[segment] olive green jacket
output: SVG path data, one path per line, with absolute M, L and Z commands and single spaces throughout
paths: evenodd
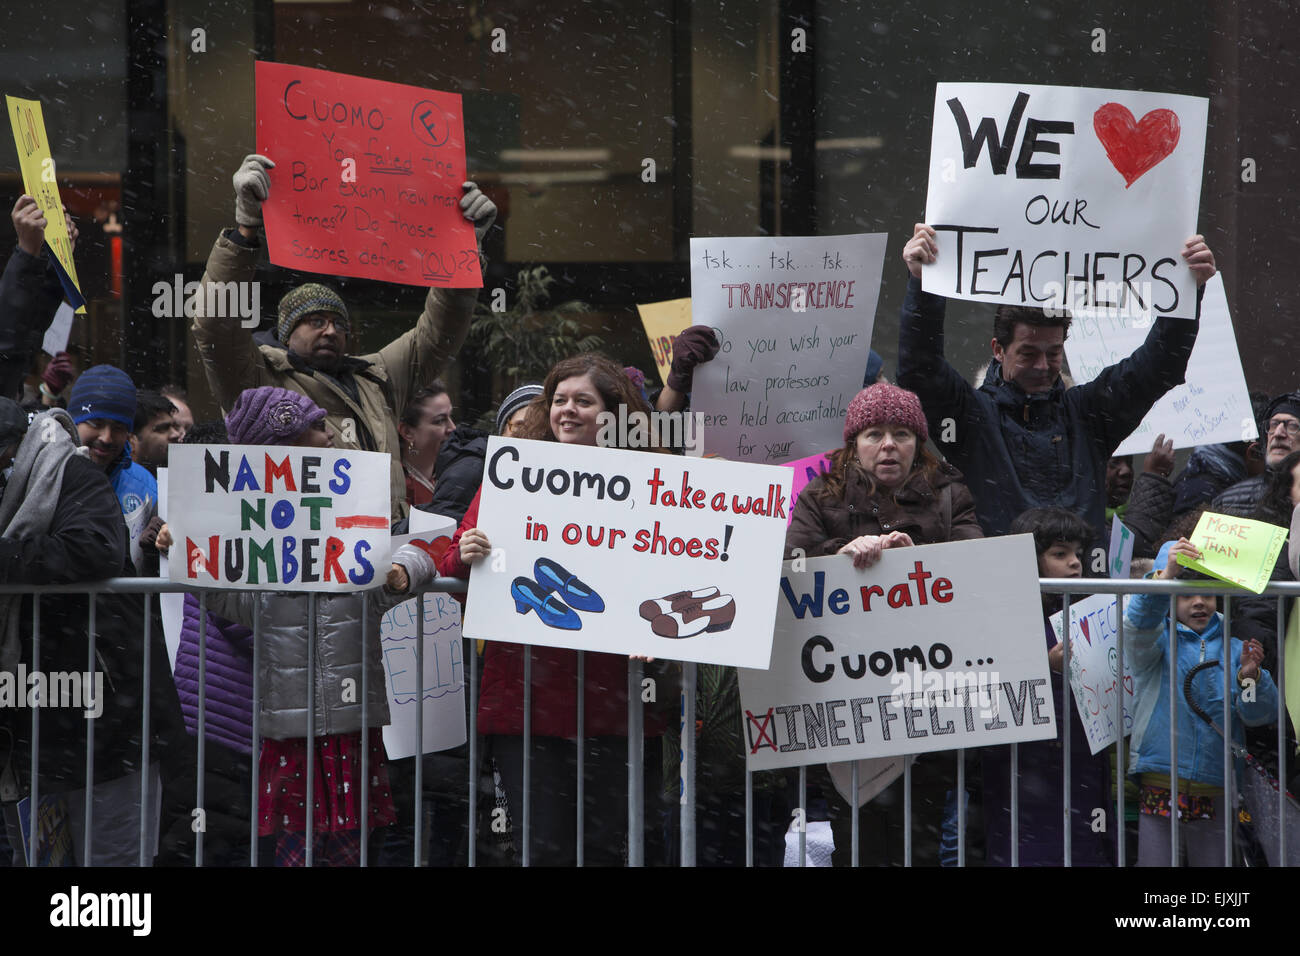
M 407 513 L 397 420 L 409 397 L 436 378 L 457 354 L 466 338 L 478 290 L 429 288 L 423 312 L 415 326 L 378 351 L 365 356 L 345 358 L 338 375 L 350 376 L 358 392 L 355 400 L 334 376 L 319 373 L 283 347 L 253 342 L 253 328 L 242 327 L 240 319 L 205 315 L 209 284 L 252 281 L 261 246 L 242 246 L 223 234 L 218 237 L 208 259 L 193 330 L 210 387 L 224 411 L 229 409 L 243 389 L 274 385 L 305 395 L 325 410 L 338 447 L 376 451 L 392 455 L 391 476 L 392 514 L 394 521 Z

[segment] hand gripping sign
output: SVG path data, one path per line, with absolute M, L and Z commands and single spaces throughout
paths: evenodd
M 40 101 L 5 96 L 14 135 L 25 192 L 36 200 L 47 221 L 45 240 L 65 295 L 76 313 L 85 313 L 85 300 L 80 291 L 73 255 L 72 245 L 58 191 L 54 163 L 46 133 Z

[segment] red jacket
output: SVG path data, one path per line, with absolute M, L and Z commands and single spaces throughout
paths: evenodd
M 541 736 L 573 738 L 577 736 L 577 653 L 573 651 L 489 640 L 486 644 L 483 676 L 478 709 L 478 732 L 482 734 L 521 735 L 523 731 L 523 678 L 525 653 L 532 652 L 532 733 Z M 621 655 L 587 652 L 585 656 L 585 713 L 584 736 L 627 736 L 627 693 L 628 657 Z M 439 565 L 440 575 L 468 579 L 471 569 L 460 559 L 459 544 L 462 534 L 477 525 L 481 490 L 475 496 Z M 645 736 L 663 736 L 665 724 L 662 714 L 647 705 L 644 716 Z

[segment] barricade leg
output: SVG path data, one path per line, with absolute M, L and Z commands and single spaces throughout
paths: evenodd
M 1117 866 L 1126 867 L 1126 825 L 1124 781 L 1125 753 L 1123 676 L 1125 672 L 1124 655 L 1124 628 L 1123 613 L 1117 613 L 1116 646 L 1117 655 L 1116 672 L 1119 676 L 1119 687 L 1120 691 L 1117 695 L 1116 748 L 1116 832 Z M 1122 596 L 1118 601 L 1117 607 L 1122 608 Z
M 254 597 L 253 640 L 253 672 L 252 717 L 250 840 L 249 850 L 250 868 L 259 865 L 258 852 L 259 847 L 260 753 L 261 742 L 260 727 L 260 680 L 262 597 L 260 593 Z
M 1222 672 L 1223 706 L 1222 715 L 1223 739 L 1223 805 L 1219 811 L 1223 824 L 1223 867 L 1232 867 L 1235 824 L 1236 819 L 1235 800 L 1235 767 L 1232 751 L 1232 681 L 1236 679 L 1232 671 L 1231 648 L 1231 596 L 1224 596 L 1224 626 Z
M 1285 681 L 1286 597 L 1277 597 L 1277 624 L 1276 641 L 1277 653 L 1275 682 L 1278 697 L 1276 718 L 1278 763 L 1278 854 L 1279 866 L 1284 867 L 1288 866 L 1287 855 L 1287 753 L 1286 738 L 1287 716 L 1285 709 L 1286 694 Z
M 197 764 L 196 805 L 202 813 L 205 806 L 205 777 L 206 755 L 205 744 L 206 722 L 206 651 L 207 629 L 207 592 L 200 592 L 199 601 L 199 665 L 198 688 L 198 713 L 196 733 Z M 200 827 L 195 836 L 195 867 L 203 866 L 203 852 L 204 828 Z M 147 773 L 147 760 L 144 764 Z
M 798 853 L 798 867 L 806 867 L 806 841 L 807 819 L 807 803 L 806 766 L 801 764 L 799 768 Z
M 414 759 L 414 851 L 413 867 L 422 867 L 424 842 L 423 831 L 424 816 L 423 767 L 424 655 L 424 632 L 425 596 L 416 595 L 416 671 L 417 675 L 416 716 L 416 745 Z M 363 736 L 363 746 L 368 743 Z
M 86 721 L 86 788 L 84 817 L 83 866 L 93 866 L 93 809 L 94 787 L 94 741 L 95 721 Z M 96 620 L 97 602 L 95 594 L 89 594 L 88 599 L 88 648 L 87 673 L 94 675 L 96 669 Z
M 366 656 L 369 645 L 369 630 L 370 616 L 368 592 L 361 592 L 361 638 L 362 642 L 361 665 L 361 747 L 360 772 L 363 783 L 360 796 L 360 840 L 359 867 L 368 867 L 369 839 L 370 826 L 369 803 L 370 779 L 368 705 L 369 694 L 368 677 L 368 669 L 365 665 Z M 423 642 L 417 638 L 417 647 Z M 422 668 L 417 671 L 422 675 Z M 417 596 L 417 601 L 423 600 Z
M 684 663 L 683 668 L 682 701 L 683 717 L 680 735 L 681 743 L 681 753 L 682 791 L 680 805 L 681 827 L 681 867 L 692 867 L 696 865 L 696 749 L 696 713 L 697 665 L 693 663 Z
M 39 779 L 40 707 L 32 707 L 31 776 L 29 818 L 29 834 L 38 834 L 38 813 L 40 798 Z M 33 593 L 33 672 L 40 673 L 40 593 Z M 38 840 L 28 839 L 28 867 L 35 867 L 37 863 Z M 147 737 L 143 745 L 147 749 Z
M 467 862 L 469 867 L 476 867 L 478 807 L 479 758 L 476 712 L 477 708 L 477 643 L 471 640 L 466 643 L 469 660 L 469 685 L 468 689 L 469 699 L 467 736 L 469 751 L 469 781 Z
M 308 592 L 307 684 L 306 768 L 305 835 L 305 861 L 307 867 L 313 867 L 314 819 L 314 771 L 315 683 L 314 679 L 317 620 L 317 596 L 315 592 Z M 368 780 L 362 788 L 368 790 Z
M 628 863 L 629 867 L 644 867 L 644 731 L 641 689 L 643 668 L 641 660 L 629 660 L 628 671 Z
M 1169 700 L 1170 752 L 1170 763 L 1171 771 L 1175 771 L 1178 766 L 1177 714 L 1179 697 L 1182 688 L 1178 686 L 1176 666 L 1168 666 L 1169 680 L 1168 690 Z M 1180 860 L 1179 814 L 1174 810 L 1179 806 L 1178 795 L 1178 776 L 1176 772 L 1170 772 L 1171 797 L 1170 830 L 1171 857 L 1170 867 L 1178 867 Z M 1170 595 L 1168 642 L 1167 647 L 1174 649 L 1177 645 L 1177 617 L 1176 596 Z M 1122 789 L 1123 776 L 1121 771 L 1119 784 Z M 1124 822 L 1121 817 L 1120 825 Z
M 1070 592 L 1063 593 L 1063 674 L 1062 737 L 1065 742 L 1065 758 L 1063 763 L 1063 864 L 1066 868 L 1072 866 L 1072 829 L 1071 758 L 1070 751 L 1072 711 L 1071 700 L 1071 686 L 1069 678 L 1071 671 L 1071 643 L 1069 636 L 1072 632 L 1072 623 L 1070 605 Z
M 850 807 L 851 819 L 851 867 L 855 868 L 859 867 L 859 818 L 860 812 L 857 803 L 859 784 L 859 763 L 854 759 L 851 763 Z
M 585 818 L 585 652 L 577 651 L 577 687 L 576 768 L 576 844 L 575 848 L 576 866 L 584 867 Z
M 527 868 L 530 864 L 531 822 L 531 718 L 532 672 L 532 648 L 528 645 L 524 645 L 524 689 L 523 708 L 522 815 L 522 840 L 521 865 Z
M 1010 864 L 1012 868 L 1019 868 L 1019 761 L 1018 744 L 1012 743 L 1010 747 L 1010 797 L 1011 831 Z M 959 798 L 964 805 L 964 794 L 959 794 Z M 1068 739 L 1066 759 L 1068 763 Z
M 139 867 L 145 867 L 151 864 L 148 853 L 147 826 L 147 815 L 144 808 L 149 807 L 149 765 L 151 678 L 151 643 L 152 639 L 151 594 L 146 592 L 143 596 L 144 632 L 142 669 L 143 681 L 141 743 L 141 756 L 140 765 L 144 770 L 141 781 L 140 818 Z M 204 806 L 200 800 L 199 807 Z M 202 772 L 200 768 L 200 780 Z

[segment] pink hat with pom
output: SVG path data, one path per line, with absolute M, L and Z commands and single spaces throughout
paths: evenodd
M 870 426 L 891 424 L 907 427 L 916 434 L 919 443 L 924 444 L 928 437 L 928 428 L 919 399 L 915 393 L 888 383 L 876 383 L 860 391 L 849 404 L 846 414 L 843 436 L 846 444 L 855 438 L 859 432 Z

